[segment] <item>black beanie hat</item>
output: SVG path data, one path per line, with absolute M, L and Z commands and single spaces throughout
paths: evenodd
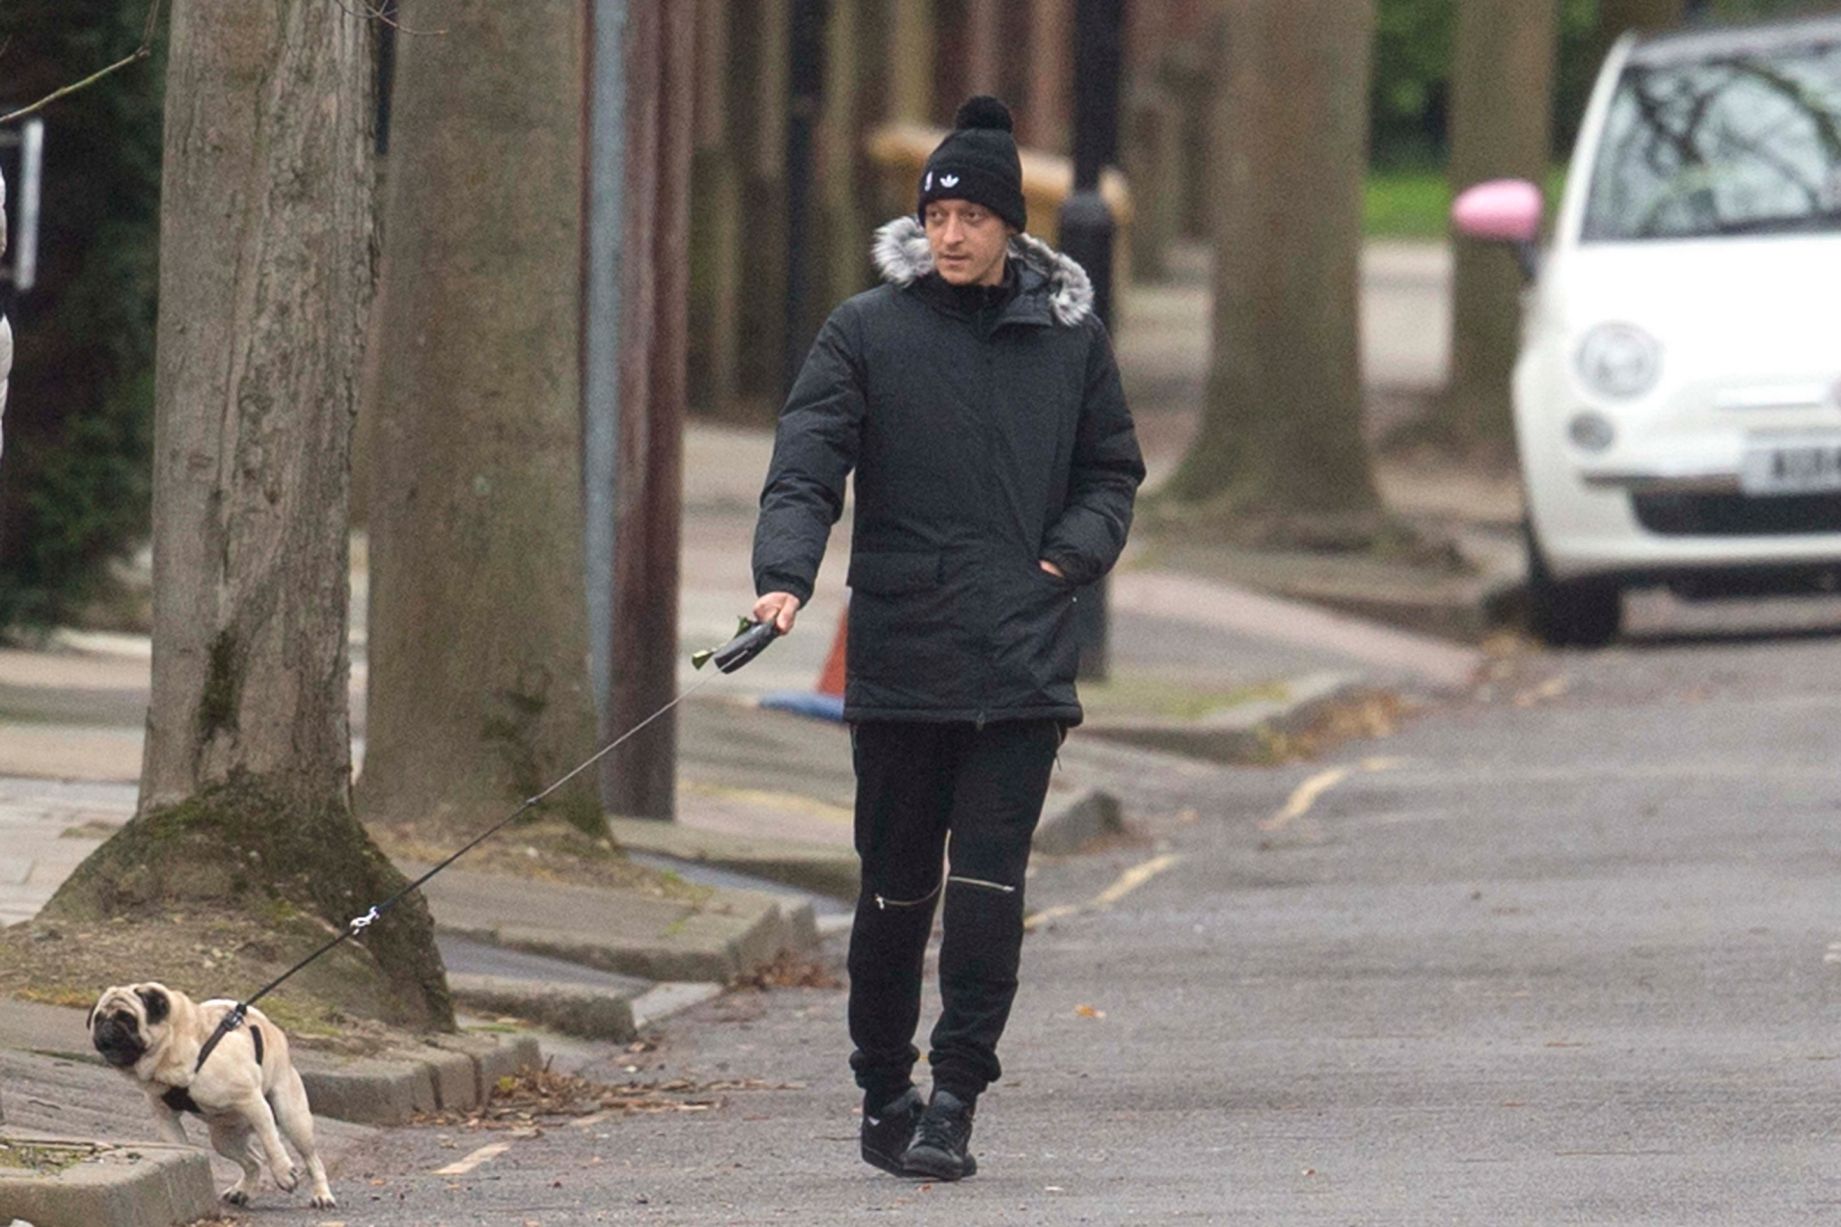
M 999 100 L 985 94 L 969 98 L 957 111 L 954 130 L 937 147 L 926 162 L 919 188 L 917 212 L 924 226 L 926 204 L 938 199 L 960 199 L 983 205 L 1019 231 L 1026 228 L 1026 211 L 1020 163 L 1009 109 Z

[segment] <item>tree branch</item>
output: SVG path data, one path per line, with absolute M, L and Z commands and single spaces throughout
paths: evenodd
M 60 88 L 28 106 L 0 116 L 0 125 L 34 114 L 58 100 L 84 89 L 119 70 L 151 56 L 162 0 L 151 0 L 141 43 L 131 54 L 81 80 Z
M 414 36 L 421 35 L 446 35 L 447 29 L 428 30 L 413 29 L 404 25 L 392 15 L 392 6 L 385 0 L 360 0 L 363 12 L 353 8 L 344 0 L 333 0 L 334 4 L 350 16 L 362 20 L 375 20 L 401 33 Z

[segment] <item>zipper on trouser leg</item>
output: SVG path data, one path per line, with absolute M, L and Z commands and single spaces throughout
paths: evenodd
M 1015 894 L 1017 888 L 1012 885 L 1007 885 L 995 882 L 956 875 L 950 875 L 946 881 L 984 888 L 1010 894 Z
M 873 894 L 878 910 L 886 910 L 890 908 L 911 908 L 921 906 L 931 902 L 944 886 L 944 880 L 926 894 L 918 899 L 908 900 L 899 900 L 889 899 L 880 893 Z

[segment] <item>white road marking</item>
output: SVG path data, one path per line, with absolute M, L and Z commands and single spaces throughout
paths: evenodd
M 1079 914 L 1082 909 L 1077 905 L 1058 905 L 1030 913 L 1024 920 L 1025 931 L 1031 931 L 1053 920 Z
M 1347 780 L 1358 770 L 1367 773 L 1377 773 L 1398 769 L 1409 765 L 1405 759 L 1386 757 L 1369 757 L 1361 760 L 1357 768 L 1341 767 L 1327 769 L 1305 780 L 1294 792 L 1281 810 L 1258 823 L 1258 829 L 1267 832 L 1279 830 L 1307 814 L 1322 796 Z
M 1109 906 L 1182 859 L 1178 854 L 1171 853 L 1162 855 L 1128 870 L 1094 900 L 1094 905 L 1101 907 Z
M 1088 903 L 1075 905 L 1057 905 L 1032 913 L 1025 918 L 1023 924 L 1026 931 L 1032 931 L 1051 921 L 1110 906 L 1182 859 L 1180 854 L 1163 854 L 1129 869 L 1108 887 Z
M 1322 795 L 1337 786 L 1350 776 L 1351 770 L 1345 766 L 1324 770 L 1304 781 L 1293 793 L 1284 807 L 1275 814 L 1257 824 L 1260 830 L 1269 832 L 1281 829 L 1308 812 Z
M 457 1176 L 464 1175 L 510 1149 L 509 1143 L 492 1143 L 478 1149 L 459 1160 L 436 1170 L 434 1174 L 445 1176 Z

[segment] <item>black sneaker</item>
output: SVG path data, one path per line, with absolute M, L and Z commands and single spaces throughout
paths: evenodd
M 919 1121 L 912 1143 L 903 1155 L 902 1166 L 906 1174 L 946 1181 L 954 1181 L 976 1174 L 978 1164 L 968 1150 L 975 1109 L 949 1092 L 936 1089 Z
M 860 1132 L 861 1154 L 865 1161 L 891 1174 L 903 1175 L 902 1158 L 912 1140 L 923 1108 L 918 1091 L 911 1086 L 903 1095 L 874 1113 L 865 1105 Z

